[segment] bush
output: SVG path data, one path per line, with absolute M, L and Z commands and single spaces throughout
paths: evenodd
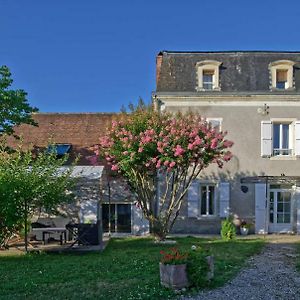
M 190 283 L 192 287 L 200 288 L 201 287 L 205 287 L 208 285 L 208 281 L 207 274 L 209 270 L 208 262 L 207 261 L 206 257 L 210 255 L 209 251 L 199 248 L 195 250 L 190 252 L 187 261 L 187 270 L 189 282 Z
M 236 229 L 234 223 L 233 225 L 233 221 L 232 217 L 230 217 L 223 221 L 222 220 L 221 235 L 222 239 L 227 241 L 235 239 L 236 235 Z

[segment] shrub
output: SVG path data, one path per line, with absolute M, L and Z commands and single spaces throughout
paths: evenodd
M 227 241 L 235 239 L 236 235 L 236 229 L 234 223 L 233 225 L 233 221 L 232 217 L 230 217 L 223 221 L 222 222 L 221 235 L 222 239 Z
M 210 252 L 206 250 L 200 249 L 202 248 L 198 248 L 195 250 L 190 252 L 187 261 L 187 269 L 189 282 L 192 287 L 201 288 L 199 287 L 204 287 L 208 285 L 208 281 L 207 274 L 209 270 L 208 262 L 207 261 L 206 257 L 210 255 Z

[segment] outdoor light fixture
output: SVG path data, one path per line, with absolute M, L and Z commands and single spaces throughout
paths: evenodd
M 269 115 L 269 106 L 266 105 L 268 104 L 266 104 L 265 103 L 263 107 L 259 107 L 257 110 L 257 113 L 263 116 L 267 115 L 268 113 Z
M 243 185 L 241 186 L 241 190 L 243 193 L 247 193 L 249 189 L 247 186 Z

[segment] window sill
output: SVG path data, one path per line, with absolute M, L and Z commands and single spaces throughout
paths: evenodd
M 201 87 L 196 87 L 196 91 L 208 92 L 221 91 L 221 88 L 220 87 L 216 87 L 212 89 L 205 89 Z
M 280 156 L 279 154 L 278 156 L 274 156 L 270 157 L 270 160 L 297 160 L 297 157 L 296 156 L 288 155 L 285 156 L 283 155 Z

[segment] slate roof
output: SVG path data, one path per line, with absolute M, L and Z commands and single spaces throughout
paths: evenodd
M 156 92 L 189 92 L 206 93 L 238 92 L 277 93 L 270 91 L 270 80 L 269 63 L 279 60 L 290 60 L 295 62 L 294 69 L 295 91 L 282 91 L 285 93 L 291 93 L 300 92 L 300 52 L 256 51 L 240 51 L 206 52 L 183 52 L 161 51 L 157 57 L 157 62 L 161 61 L 161 66 L 157 66 L 157 85 Z M 222 62 L 220 69 L 220 80 L 221 92 L 210 91 L 196 92 L 197 83 L 196 68 L 196 63 L 204 60 L 216 60 Z

